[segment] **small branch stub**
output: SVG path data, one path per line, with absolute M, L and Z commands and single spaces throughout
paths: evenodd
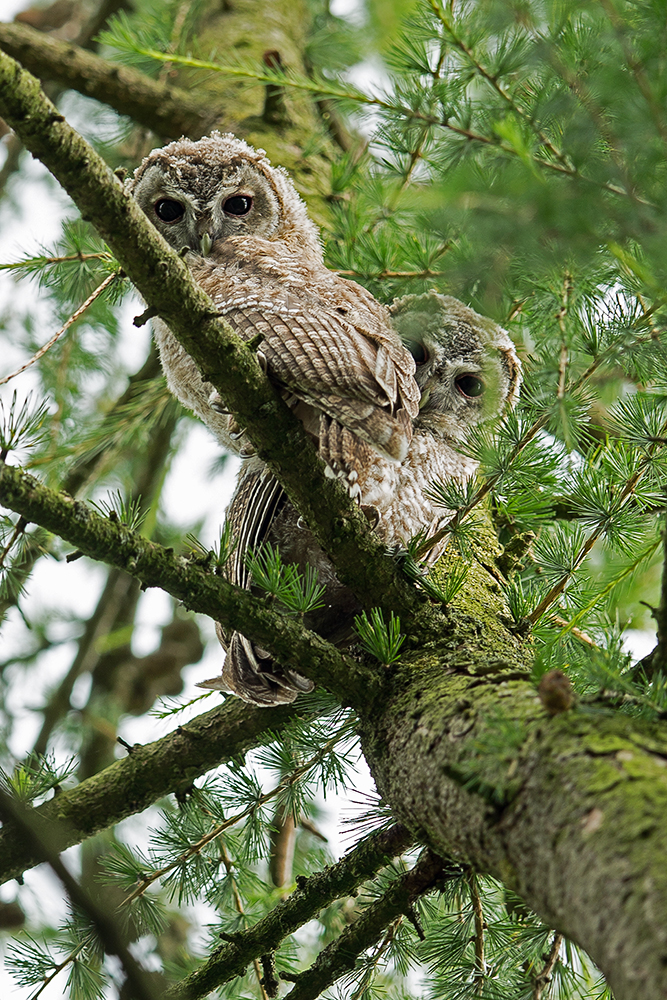
M 564 672 L 556 668 L 545 673 L 539 684 L 538 691 L 541 702 L 548 714 L 553 716 L 571 710 L 575 701 L 575 695 L 570 680 Z

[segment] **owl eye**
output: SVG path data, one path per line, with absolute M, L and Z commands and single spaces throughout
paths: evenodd
M 461 394 L 469 398 L 479 397 L 485 392 L 485 386 L 483 380 L 477 376 L 471 374 L 467 374 L 458 377 L 455 381 L 456 386 Z
M 425 364 L 429 357 L 428 353 L 422 344 L 415 341 L 410 341 L 407 346 L 410 352 L 418 366 Z
M 227 199 L 223 205 L 223 211 L 227 214 L 239 217 L 247 215 L 252 207 L 253 199 L 248 196 L 236 195 Z
M 169 199 L 160 199 L 154 207 L 155 212 L 159 219 L 166 223 L 172 223 L 181 219 L 185 212 L 184 206 L 180 202 Z

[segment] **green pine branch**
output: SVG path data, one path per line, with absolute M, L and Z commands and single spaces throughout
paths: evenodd
M 403 826 L 395 825 L 386 830 L 379 831 L 368 836 L 338 862 L 307 878 L 299 879 L 297 889 L 286 899 L 278 904 L 252 927 L 229 936 L 202 966 L 168 991 L 166 995 L 171 1000 L 193 1000 L 207 995 L 210 991 L 241 974 L 250 961 L 276 949 L 284 939 L 313 918 L 336 899 L 353 894 L 356 889 L 393 858 L 408 850 L 412 842 L 412 836 Z
M 59 851 L 76 844 L 136 813 L 169 794 L 181 794 L 199 776 L 227 761 L 241 757 L 250 750 L 282 733 L 291 721 L 300 714 L 298 708 L 283 706 L 267 709 L 254 708 L 238 700 L 233 699 L 177 728 L 175 732 L 155 742 L 132 747 L 127 756 L 70 789 L 61 790 L 57 796 L 35 810 L 48 826 L 50 843 Z M 19 877 L 26 870 L 39 863 L 38 857 L 9 823 L 0 831 L 0 883 Z
M 344 704 L 352 704 L 357 698 L 365 702 L 380 688 L 380 678 L 376 672 L 355 662 L 293 619 L 267 608 L 265 602 L 228 583 L 223 577 L 210 572 L 197 557 L 184 558 L 128 529 L 116 519 L 100 516 L 83 503 L 49 489 L 16 467 L 0 464 L 0 502 L 65 539 L 80 552 L 94 559 L 106 562 L 139 579 L 144 587 L 159 587 L 184 603 L 187 608 L 207 615 L 232 630 L 238 630 L 270 651 L 280 663 L 298 662 L 300 671 L 336 693 Z
M 155 80 L 134 69 L 103 58 L 76 45 L 19 23 L 0 23 L 0 48 L 37 76 L 55 81 L 64 87 L 71 88 L 112 107 L 121 114 L 127 115 L 159 136 L 175 139 L 184 134 L 196 139 L 216 125 L 224 128 L 223 111 L 211 105 L 210 99 L 198 102 L 189 92 Z

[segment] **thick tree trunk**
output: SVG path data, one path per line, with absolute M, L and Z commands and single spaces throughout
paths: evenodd
M 600 705 L 581 707 L 552 716 L 546 712 L 533 685 L 518 679 L 511 641 L 489 643 L 489 625 L 480 619 L 478 639 L 470 622 L 457 622 L 447 649 L 405 658 L 388 689 L 361 721 L 364 753 L 382 796 L 398 818 L 438 852 L 448 854 L 494 876 L 516 891 L 545 921 L 583 946 L 602 969 L 617 1000 L 658 1000 L 667 994 L 667 727 L 634 719 Z

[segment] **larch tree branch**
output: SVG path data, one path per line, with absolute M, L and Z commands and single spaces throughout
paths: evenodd
M 412 845 L 412 836 L 403 826 L 396 825 L 387 830 L 376 832 L 365 838 L 338 862 L 307 878 L 301 878 L 295 891 L 250 928 L 232 935 L 214 951 L 206 962 L 166 994 L 172 1000 L 191 1000 L 205 996 L 212 990 L 242 973 L 251 960 L 276 949 L 285 938 L 314 917 L 336 899 L 351 895 L 363 882 L 369 879 L 390 861 L 407 850 Z
M 98 515 L 85 504 L 50 489 L 18 468 L 0 462 L 0 502 L 69 542 L 84 555 L 115 566 L 140 580 L 144 588 L 159 587 L 183 603 L 187 609 L 205 614 L 232 630 L 240 631 L 272 653 L 280 663 L 298 659 L 300 669 L 314 681 L 329 688 L 342 703 L 355 705 L 377 694 L 381 685 L 380 667 L 376 670 L 360 664 L 305 628 L 296 620 L 280 614 L 246 590 L 233 586 L 221 575 L 217 575 L 200 556 L 183 557 L 129 529 L 115 518 Z
M 380 792 L 396 817 L 439 856 L 452 856 L 499 879 L 522 896 L 545 921 L 584 947 L 604 972 L 613 991 L 624 1000 L 650 1000 L 667 995 L 667 884 L 664 859 L 667 849 L 667 725 L 581 705 L 549 716 L 530 679 L 533 648 L 513 633 L 494 574 L 471 572 L 460 596 L 442 611 L 429 608 L 402 580 L 390 561 L 379 558 L 368 532 L 344 492 L 326 481 L 302 432 L 264 378 L 251 352 L 228 332 L 177 257 L 166 247 L 96 155 L 68 128 L 32 78 L 6 56 L 0 60 L 0 112 L 60 180 L 105 238 L 150 305 L 156 308 L 224 397 L 327 551 L 335 558 L 341 577 L 370 601 L 398 611 L 414 638 L 427 639 L 419 649 L 415 642 L 382 678 L 382 698 L 365 700 L 357 708 L 364 752 Z M 330 687 L 344 658 L 325 650 L 330 664 L 314 663 L 317 642 L 286 623 L 274 631 L 249 597 L 226 592 L 213 575 L 201 580 L 203 609 L 216 616 L 224 596 L 231 617 L 242 610 L 252 613 L 257 635 L 270 632 L 274 650 L 285 640 L 311 658 L 313 677 L 327 674 Z M 2 476 L 8 493 L 18 487 L 21 475 L 5 468 Z M 160 561 L 160 570 L 176 576 L 176 564 Z M 194 581 L 195 568 L 187 565 L 180 573 Z M 109 557 L 116 541 L 107 535 Z M 157 555 L 146 566 L 157 571 Z
M 427 849 L 422 854 L 413 868 L 395 880 L 384 894 L 361 913 L 353 923 L 343 931 L 339 937 L 322 951 L 311 968 L 300 974 L 288 996 L 295 1000 L 314 1000 L 343 975 L 353 970 L 361 953 L 375 944 L 386 927 L 399 916 L 409 914 L 416 899 L 435 887 L 437 883 L 460 873 L 460 867 L 449 864 Z M 189 994 L 180 994 L 171 992 L 176 1000 L 190 1000 Z
M 34 810 L 49 829 L 50 841 L 57 850 L 64 850 L 137 813 L 169 794 L 184 795 L 195 778 L 232 759 L 240 757 L 284 730 L 292 720 L 304 714 L 304 710 L 289 705 L 260 710 L 232 698 L 222 705 L 180 726 L 172 734 L 152 743 L 134 746 L 127 756 L 70 789 L 65 790 Z M 42 860 L 18 834 L 10 822 L 0 830 L 0 883 L 19 876 Z
M 157 1000 L 162 995 L 154 976 L 142 968 L 129 950 L 127 938 L 120 929 L 120 923 L 110 915 L 109 906 L 93 898 L 89 891 L 75 879 L 61 860 L 51 841 L 50 831 L 32 811 L 14 798 L 5 789 L 0 789 L 0 817 L 5 825 L 9 821 L 21 834 L 41 861 L 47 862 L 62 884 L 72 906 L 87 916 L 93 925 L 105 952 L 118 957 L 125 979 L 124 985 L 134 1000 Z

